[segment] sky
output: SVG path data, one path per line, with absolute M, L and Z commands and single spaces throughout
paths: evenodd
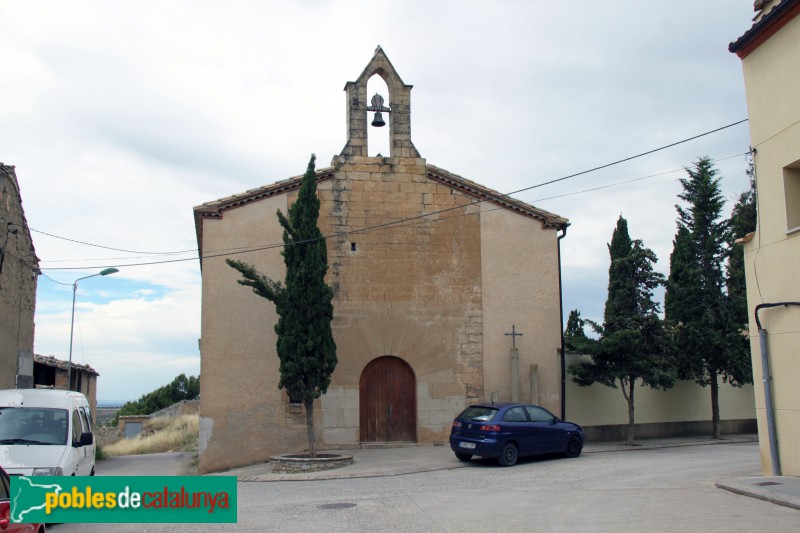
M 357 79 L 379 44 L 411 91 L 411 139 L 426 161 L 506 194 L 527 188 L 513 197 L 565 217 L 572 222 L 562 243 L 563 308 L 602 322 L 609 263 L 607 246 L 619 215 L 626 217 L 631 235 L 656 252 L 659 272 L 667 274 L 684 169 L 703 155 L 715 159 L 728 212 L 747 185 L 748 126 L 746 122 L 652 154 L 545 186 L 539 185 L 693 137 L 747 119 L 741 63 L 726 47 L 751 26 L 753 0 L 689 0 L 544 2 L 535 0 L 459 1 L 426 0 L 184 1 L 59 0 L 26 2 L 0 1 L 0 161 L 15 167 L 40 266 L 35 321 L 35 353 L 68 359 L 72 282 L 113 265 L 119 273 L 78 281 L 73 361 L 98 370 L 98 399 L 102 404 L 131 400 L 170 382 L 177 374 L 199 375 L 201 281 L 192 207 L 303 173 L 311 152 L 323 168 L 346 144 L 344 83 Z M 382 150 L 386 129 L 370 132 L 370 155 Z

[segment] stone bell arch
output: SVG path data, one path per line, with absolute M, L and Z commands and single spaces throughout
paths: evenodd
M 347 82 L 345 87 L 347 102 L 347 142 L 340 155 L 346 158 L 351 156 L 368 157 L 368 137 L 367 132 L 370 101 L 367 91 L 368 80 L 375 74 L 381 76 L 388 88 L 388 106 L 391 117 L 389 123 L 390 157 L 400 157 L 419 158 L 420 154 L 412 143 L 410 133 L 410 92 L 413 86 L 404 84 L 383 50 L 378 46 L 371 60 L 356 81 Z

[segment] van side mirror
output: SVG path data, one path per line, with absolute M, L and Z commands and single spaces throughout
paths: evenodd
M 92 445 L 94 441 L 93 438 L 93 434 L 89 432 L 85 432 L 81 434 L 79 441 L 73 441 L 73 447 L 82 447 Z

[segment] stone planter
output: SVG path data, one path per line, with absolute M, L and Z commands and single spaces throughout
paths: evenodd
M 308 457 L 308 454 L 291 454 L 279 455 L 270 457 L 271 471 L 274 473 L 307 473 L 344 467 L 353 463 L 353 456 L 331 453 L 317 453 L 315 458 Z

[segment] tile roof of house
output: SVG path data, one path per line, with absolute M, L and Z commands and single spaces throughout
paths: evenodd
M 52 356 L 45 356 L 34 354 L 34 362 L 40 364 L 64 370 L 68 370 L 69 362 L 58 359 Z M 73 363 L 71 367 L 75 370 L 79 370 L 95 376 L 99 376 L 99 373 L 90 366 Z
M 782 0 L 766 13 L 761 13 L 756 17 L 757 21 L 740 37 L 729 45 L 728 49 L 742 59 L 748 55 L 787 23 L 800 13 L 800 0 Z M 763 3 L 756 2 L 755 7 L 757 11 L 764 7 Z

